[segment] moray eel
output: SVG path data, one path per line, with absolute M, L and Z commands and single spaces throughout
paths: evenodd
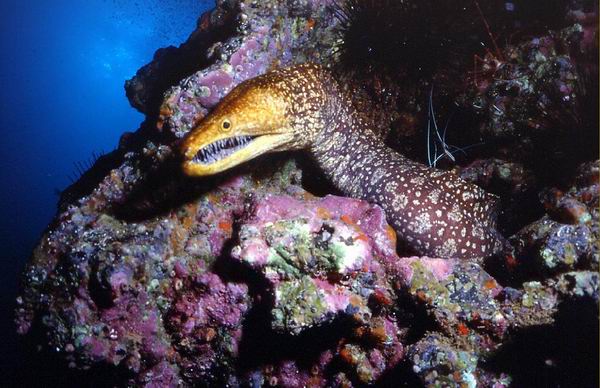
M 496 229 L 495 215 L 496 197 L 461 179 L 453 173 L 426 167 L 401 155 L 389 148 L 369 128 L 363 115 L 354 108 L 350 97 L 340 86 L 329 71 L 315 64 L 309 63 L 273 71 L 239 84 L 198 125 L 194 127 L 182 142 L 183 171 L 190 176 L 206 176 L 221 172 L 265 153 L 290 150 L 306 150 L 333 184 L 347 195 L 375 203 L 383 208 L 400 241 L 417 254 L 445 258 L 484 258 L 501 250 L 504 240 Z

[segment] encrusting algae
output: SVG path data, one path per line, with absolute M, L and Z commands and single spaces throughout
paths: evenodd
M 597 380 L 599 224 L 597 140 L 597 4 L 588 0 L 566 3 L 567 10 L 549 15 L 528 10 L 557 10 L 550 3 L 445 1 L 446 7 L 428 7 L 436 1 L 359 0 L 305 0 L 219 0 L 214 10 L 205 13 L 190 40 L 178 48 L 163 49 L 126 84 L 129 101 L 147 116 L 139 132 L 123 134 L 118 149 L 100 158 L 89 171 L 62 195 L 59 212 L 40 241 L 24 272 L 15 314 L 16 328 L 32 351 L 23 375 L 26 386 L 63 381 L 112 386 L 254 386 L 311 387 L 404 386 L 495 387 L 539 385 L 540 379 L 558 386 L 592 386 Z M 484 143 L 457 157 L 451 173 L 426 168 L 408 159 L 424 160 L 426 128 L 432 115 L 448 124 L 448 143 L 460 145 Z M 482 257 L 480 250 L 457 251 L 482 230 L 497 236 L 493 218 L 495 198 L 465 180 L 499 196 L 502 201 L 498 228 L 513 247 L 480 263 L 462 259 Z M 464 63 L 449 64 L 449 50 L 437 51 L 431 39 L 450 38 L 464 47 L 454 29 L 434 20 L 449 21 L 486 48 L 461 54 Z M 293 151 L 256 159 L 260 153 L 299 149 L 312 156 L 321 172 L 298 168 Z M 455 255 L 434 253 L 439 241 L 449 241 L 453 230 L 462 240 Z M 180 173 L 180 141 L 195 126 L 184 142 L 191 175 L 215 175 L 198 180 Z M 371 201 L 331 195 L 335 191 L 321 183 L 323 174 L 347 195 Z M 439 55 L 406 56 L 405 42 L 411 52 L 426 47 Z M 397 242 L 434 257 L 413 256 Z M 446 222 L 441 238 L 425 229 L 439 230 L 441 221 Z M 339 7 L 352 13 L 347 21 L 338 14 Z M 468 25 L 453 17 L 459 12 L 472 22 Z M 354 62 L 357 53 L 367 54 L 367 61 Z M 423 58 L 431 67 L 412 66 Z M 407 8 L 436 18 L 418 17 Z

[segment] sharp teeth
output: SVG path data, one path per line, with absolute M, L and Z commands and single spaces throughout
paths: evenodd
M 212 143 L 199 150 L 195 158 L 196 161 L 205 164 L 210 164 L 229 156 L 240 149 L 244 148 L 247 144 L 251 142 L 253 138 L 250 136 L 241 136 L 229 138 L 219 140 Z

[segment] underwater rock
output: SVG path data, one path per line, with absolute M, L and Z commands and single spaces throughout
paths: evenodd
M 563 119 L 576 111 L 579 97 L 578 90 L 578 76 L 576 66 L 568 50 L 578 44 L 584 31 L 581 25 L 575 25 L 545 37 L 536 37 L 515 46 L 510 46 L 505 49 L 503 55 L 505 59 L 499 58 L 490 53 L 484 60 L 483 69 L 487 66 L 490 76 L 480 75 L 475 84 L 472 95 L 468 99 L 472 106 L 487 116 L 480 129 L 484 135 L 497 137 L 520 136 L 530 136 L 552 128 L 556 129 L 554 120 Z
M 333 30 L 336 24 L 336 20 L 327 6 L 327 1 L 316 0 L 290 1 L 258 1 L 242 0 L 236 6 L 236 34 L 213 44 L 206 54 L 216 62 L 180 80 L 178 84 L 166 91 L 160 111 L 158 125 L 160 129 L 166 128 L 176 136 L 181 137 L 232 89 L 241 82 L 262 74 L 273 68 L 309 61 L 321 62 L 321 53 L 331 49 L 334 42 Z
M 598 299 L 598 273 L 591 271 L 576 271 L 566 272 L 542 282 L 532 281 L 522 283 L 519 288 L 503 287 L 477 264 L 429 258 L 400 258 L 398 264 L 401 282 L 400 293 L 406 292 L 415 303 L 424 307 L 426 311 L 436 322 L 436 326 L 429 327 L 427 333 L 415 343 L 406 345 L 406 357 L 422 383 L 427 386 L 479 386 L 490 387 L 509 386 L 512 379 L 510 374 L 495 366 L 497 353 L 502 354 L 509 351 L 515 334 L 520 335 L 529 328 L 552 328 L 563 304 L 573 300 Z
M 549 325 L 553 323 L 559 302 L 558 296 L 552 287 L 538 281 L 524 282 L 519 289 L 508 287 L 504 288 L 497 299 L 502 302 L 502 310 L 510 323 L 511 329 L 517 329 L 540 325 Z
M 244 217 L 239 233 L 239 245 L 233 248 L 232 257 L 242 261 L 264 276 L 274 293 L 273 319 L 272 324 L 274 329 L 293 334 L 328 321 L 339 315 L 347 315 L 361 323 L 369 322 L 372 313 L 367 305 L 375 292 L 386 294 L 389 287 L 383 265 L 378 262 L 377 257 L 384 255 L 389 263 L 395 259 L 395 234 L 387 224 L 382 209 L 360 200 L 331 196 L 313 200 L 302 201 L 289 197 L 269 196 L 251 204 L 252 212 Z
M 587 262 L 593 261 L 598 262 L 593 253 L 595 249 L 590 229 L 585 225 L 566 225 L 552 220 L 546 216 L 544 218 L 526 227 L 513 237 L 517 260 L 524 260 L 522 266 L 527 266 L 526 271 L 536 271 L 550 273 L 555 273 L 580 267 Z
M 129 221 L 112 213 L 110 203 L 121 202 L 144 176 L 130 154 L 130 164 L 116 170 L 92 193 L 62 213 L 37 249 L 25 275 L 24 294 L 18 299 L 17 320 L 20 334 L 44 333 L 46 346 L 55 350 L 73 368 L 89 368 L 108 363 L 128 372 L 119 380 L 138 385 L 173 385 L 202 383 L 215 386 L 226 384 L 237 385 L 250 381 L 279 381 L 291 387 L 317 381 L 326 384 L 325 372 L 342 362 L 351 382 L 372 383 L 403 358 L 399 322 L 390 314 L 395 299 L 390 284 L 393 272 L 385 272 L 396 260 L 395 237 L 381 209 L 363 201 L 331 196 L 317 200 L 296 185 L 300 178 L 294 164 L 272 166 L 273 173 L 263 168 L 260 175 L 233 176 L 220 180 L 215 187 L 170 210 L 142 220 Z M 256 270 L 273 269 L 269 276 L 278 291 L 269 327 L 290 337 L 279 338 L 284 344 L 296 338 L 306 344 L 316 330 L 326 330 L 329 341 L 314 341 L 316 362 L 296 361 L 294 357 L 302 358 L 305 347 L 293 346 L 300 353 L 291 358 L 265 359 L 260 371 L 238 367 L 239 360 L 255 359 L 252 331 L 246 327 L 249 313 L 262 303 L 252 295 L 268 295 L 271 286 L 242 271 L 225 249 L 235 234 L 241 249 L 233 255 Z M 279 251 L 303 260 L 288 262 L 284 259 L 266 260 Z M 273 251 L 257 249 L 261 237 L 274 246 Z M 313 291 L 317 301 L 296 295 L 308 296 Z M 326 308 L 313 310 L 321 300 Z
M 481 368 L 479 363 L 492 355 L 501 345 L 509 329 L 514 323 L 514 317 L 499 297 L 504 290 L 498 283 L 477 264 L 460 261 L 425 258 L 401 258 L 399 262 L 402 281 L 402 290 L 408 293 L 414 302 L 425 307 L 426 310 L 434 319 L 440 332 L 426 332 L 423 338 L 408 347 L 407 356 L 412 365 L 412 369 L 426 386 L 508 386 L 511 377 L 504 375 L 497 377 Z
M 504 374 L 497 376 L 478 367 L 479 358 L 471 352 L 460 349 L 448 338 L 435 333 L 430 333 L 410 348 L 407 355 L 413 363 L 413 369 L 420 377 L 424 385 L 430 387 L 488 387 L 501 388 L 510 386 L 511 381 L 510 377 Z
M 453 169 L 462 179 L 475 184 L 503 197 L 518 195 L 532 189 L 535 185 L 535 179 L 532 172 L 519 163 L 492 158 L 493 159 L 476 160 L 467 166 L 463 167 L 456 167 Z
M 211 63 L 211 59 L 201 53 L 206 53 L 212 45 L 224 39 L 230 38 L 233 34 L 235 25 L 234 20 L 237 15 L 235 8 L 227 1 L 218 1 L 214 9 L 204 13 L 198 20 L 197 27 L 183 44 L 176 48 L 171 46 L 157 50 L 151 62 L 139 69 L 134 77 L 125 83 L 126 94 L 132 106 L 141 112 L 152 117 L 157 115 L 163 99 L 164 92 L 183 78 L 200 69 L 207 66 Z
M 473 72 L 474 77 L 466 92 L 457 97 L 460 104 L 477 116 L 480 142 L 497 145 L 496 156 L 509 161 L 519 161 L 535 172 L 537 180 L 550 182 L 554 179 L 568 179 L 578 164 L 597 157 L 598 129 L 597 125 L 598 101 L 593 91 L 598 89 L 597 41 L 589 37 L 598 36 L 598 26 L 589 24 L 589 18 L 597 20 L 598 14 L 597 5 L 570 2 L 569 8 L 582 6 L 586 11 L 572 9 L 566 18 L 570 25 L 559 30 L 551 30 L 541 35 L 527 36 L 511 44 L 507 44 L 502 50 L 489 51 Z
M 581 166 L 571 188 L 546 190 L 541 196 L 547 214 L 513 225 L 515 254 L 499 258 L 501 267 L 424 257 L 397 257 L 395 236 L 380 208 L 359 200 L 332 196 L 317 198 L 303 188 L 298 165 L 274 154 L 213 179 L 197 180 L 181 177 L 175 153 L 177 141 L 237 84 L 279 66 L 310 61 L 332 65 L 340 38 L 332 0 L 218 1 L 215 9 L 200 17 L 198 27 L 183 47 L 161 50 L 126 86 L 131 104 L 147 114 L 147 123 L 139 132 L 123 135 L 118 157 L 102 169 L 102 178 L 79 198 L 75 194 L 64 200 L 56 217 L 36 247 L 25 271 L 15 317 L 18 333 L 46 352 L 43 357 L 65 360 L 72 369 L 104 372 L 114 386 L 358 386 L 412 382 L 432 386 L 507 386 L 511 380 L 510 363 L 491 373 L 483 365 L 512 343 L 514 335 L 538 327 L 555 331 L 561 308 L 567 301 L 598 300 L 598 161 Z M 568 115 L 579 108 L 579 67 L 593 50 L 597 18 L 585 12 L 572 12 L 570 17 L 581 25 L 508 45 L 506 62 L 490 82 L 480 78 L 476 89 L 464 99 L 480 120 L 464 131 L 480 132 L 488 138 L 510 137 L 507 148 L 476 155 L 468 166 L 454 169 L 462 176 L 519 205 L 503 210 L 523 209 L 520 196 L 539 189 L 541 171 L 524 162 L 534 134 L 551 137 L 553 114 Z M 426 111 L 420 98 L 431 90 L 430 79 L 406 89 L 404 83 L 375 75 L 364 82 L 377 90 L 376 108 L 369 112 L 377 133 L 384 136 L 399 126 L 416 150 L 422 150 L 418 112 Z M 364 110 L 371 110 L 369 91 L 357 90 L 353 101 Z M 584 57 L 562 50 L 572 42 Z M 325 192 L 317 172 L 313 186 Z M 472 82 L 469 72 L 457 84 Z M 559 178 L 546 186 L 559 186 Z
M 273 296 L 268 321 L 274 332 L 294 337 L 304 335 L 311 330 L 326 328 L 335 321 L 351 326 L 351 333 L 336 346 L 322 354 L 319 359 L 327 358 L 331 362 L 341 362 L 354 371 L 351 378 L 363 383 L 372 383 L 402 358 L 403 353 L 396 322 L 389 313 L 395 298 L 390 288 L 392 272 L 385 271 L 397 261 L 395 250 L 395 233 L 385 221 L 385 215 L 380 208 L 361 200 L 331 196 L 302 200 L 286 196 L 268 196 L 251 202 L 247 213 L 241 218 L 237 244 L 232 251 L 232 257 L 240 261 L 262 276 Z M 314 364 L 313 368 L 324 371 L 328 365 Z M 283 381 L 279 376 L 276 381 Z
M 525 272 L 529 274 L 552 274 L 579 269 L 598 270 L 598 265 L 600 258 L 597 242 L 600 237 L 598 225 L 599 221 L 599 207 L 598 161 L 583 164 L 579 169 L 572 186 L 563 191 L 556 188 L 544 191 L 540 197 L 547 212 L 542 218 L 525 227 L 510 238 L 515 249 L 514 256 L 517 264 L 512 266 L 515 271 Z
M 563 273 L 559 276 L 554 287 L 563 297 L 569 297 L 573 298 L 578 297 L 589 297 L 597 301 L 599 298 L 598 292 L 599 288 L 599 275 L 597 271 L 575 271 Z
M 172 302 L 170 310 L 167 314 L 166 325 L 172 337 L 173 346 L 181 357 L 177 363 L 184 379 L 189 382 L 201 381 L 218 383 L 228 376 L 235 375 L 234 361 L 238 354 L 239 343 L 242 335 L 242 320 L 250 305 L 247 286 L 243 284 L 225 283 L 216 274 L 208 272 L 203 275 L 188 276 L 184 267 L 174 271 L 182 277 L 174 281 L 178 284 L 188 280 L 192 285 L 184 288 L 181 284 L 180 291 Z
M 63 356 L 72 368 L 80 368 L 107 363 L 127 369 L 135 381 L 161 385 L 202 380 L 216 383 L 224 377 L 221 371 L 234 359 L 242 317 L 251 305 L 245 284 L 225 283 L 211 270 L 231 234 L 234 214 L 241 214 L 245 196 L 257 187 L 256 178 L 248 175 L 223 179 L 220 184 L 209 192 L 168 212 L 140 221 L 126 221 L 113 214 L 109 205 L 129 193 L 134 182 L 142 179 L 138 165 L 132 163 L 113 171 L 95 191 L 58 216 L 55 226 L 48 231 L 35 251 L 24 277 L 23 294 L 19 297 L 16 318 L 19 333 L 43 332 L 48 346 Z M 261 175 L 261 186 L 266 192 L 294 194 L 295 167 L 282 169 L 288 174 Z M 157 367 L 165 372 L 153 376 Z
M 450 260 L 422 258 L 400 258 L 398 265 L 402 269 L 404 286 L 416 302 L 424 304 L 434 317 L 436 321 L 447 335 L 462 338 L 468 342 L 477 342 L 476 348 L 478 352 L 484 352 L 492 350 L 494 342 L 502 338 L 509 324 L 508 320 L 501 311 L 501 306 L 495 298 L 502 290 L 501 286 L 477 264 Z

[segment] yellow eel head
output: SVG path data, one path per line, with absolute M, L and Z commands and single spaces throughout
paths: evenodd
M 182 143 L 183 169 L 186 174 L 192 176 L 208 176 L 224 171 L 267 152 L 281 151 L 301 148 L 301 140 L 288 119 L 288 101 L 281 77 L 274 80 L 267 75 L 246 81 L 237 86 L 216 106 L 214 110 L 193 128 Z

